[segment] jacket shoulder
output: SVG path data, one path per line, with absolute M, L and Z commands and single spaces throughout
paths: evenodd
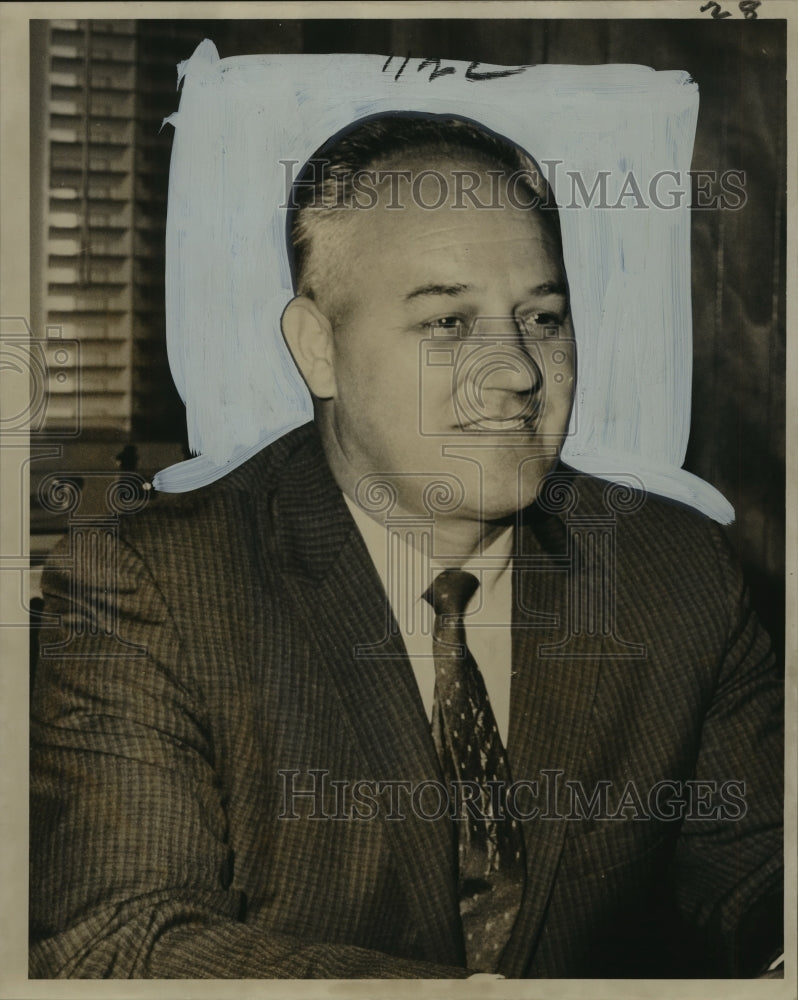
M 611 531 L 616 555 L 625 565 L 646 565 L 659 572 L 687 573 L 697 579 L 722 576 L 735 576 L 738 570 L 737 561 L 725 532 L 718 523 L 688 505 L 659 495 L 634 484 L 610 481 L 561 465 L 544 480 L 537 501 L 537 517 L 543 533 L 561 540 L 560 551 L 569 531 L 598 530 Z
M 267 501 L 277 488 L 290 461 L 313 437 L 315 430 L 312 424 L 307 424 L 280 438 L 216 481 L 200 488 L 180 493 L 154 492 L 147 506 L 142 510 L 123 518 L 120 527 L 120 537 L 134 548 L 144 547 L 154 536 L 160 541 L 167 535 L 174 541 L 198 535 L 202 537 L 210 530 L 225 525 L 231 530 L 248 523 L 257 504 Z
M 559 505 L 562 510 L 578 516 L 608 516 L 617 520 L 618 524 L 646 529 L 660 526 L 699 535 L 713 534 L 721 530 L 716 522 L 689 505 L 648 490 L 632 475 L 626 483 L 604 479 L 561 465 L 544 482 L 541 493 L 542 505 L 546 508 Z

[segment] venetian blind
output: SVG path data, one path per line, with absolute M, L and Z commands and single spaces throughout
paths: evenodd
M 130 431 L 132 415 L 132 305 L 134 145 L 136 36 L 132 21 L 49 21 L 47 28 L 45 100 L 46 131 L 44 179 L 45 186 L 42 284 L 43 319 L 46 326 L 60 328 L 62 339 L 78 341 L 80 358 L 71 355 L 66 362 L 56 337 L 45 344 L 50 377 L 46 430 L 74 425 L 79 410 L 81 428 Z

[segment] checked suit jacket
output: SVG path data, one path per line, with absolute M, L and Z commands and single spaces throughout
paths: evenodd
M 456 892 L 456 851 L 450 819 L 431 820 L 389 800 L 401 782 L 442 780 L 422 703 L 376 571 L 325 461 L 316 429 L 311 423 L 284 437 L 217 483 L 190 494 L 155 497 L 144 512 L 122 520 L 113 594 L 99 593 L 74 553 L 62 550 L 42 579 L 47 611 L 60 616 L 61 627 L 44 632 L 32 704 L 30 973 L 33 978 L 70 977 L 466 977 Z M 590 542 L 589 523 L 606 525 L 605 483 L 560 469 L 557 482 L 578 505 L 570 510 L 537 504 L 518 518 L 513 574 L 513 671 L 508 755 L 514 780 L 525 783 L 526 882 L 523 903 L 499 969 L 508 977 L 747 975 L 776 947 L 781 881 L 781 682 L 720 529 L 686 508 L 629 493 L 610 548 Z M 687 781 L 704 782 L 691 813 L 650 814 L 649 792 L 663 781 L 678 792 Z M 353 815 L 336 796 L 334 781 L 371 783 L 375 808 Z M 588 613 L 593 586 L 609 579 L 613 601 L 598 626 Z M 605 789 L 610 806 L 593 808 L 573 796 L 576 784 L 586 798 Z M 98 608 L 111 615 L 116 637 L 97 627 Z

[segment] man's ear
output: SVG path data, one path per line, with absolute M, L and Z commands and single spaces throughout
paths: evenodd
M 283 336 L 297 366 L 312 394 L 319 399 L 328 399 L 335 396 L 336 387 L 334 375 L 332 329 L 330 322 L 311 299 L 305 296 L 297 296 L 290 301 L 282 314 L 281 325 Z

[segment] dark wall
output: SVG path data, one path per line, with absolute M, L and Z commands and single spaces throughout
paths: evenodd
M 162 118 L 176 109 L 175 67 L 206 36 L 214 41 L 222 57 L 252 53 L 349 52 L 438 57 L 490 63 L 640 63 L 661 70 L 686 69 L 700 88 L 700 110 L 693 169 L 744 172 L 746 203 L 739 209 L 693 211 L 692 231 L 694 362 L 692 432 L 685 467 L 716 486 L 736 507 L 738 521 L 728 531 L 751 582 L 755 604 L 779 647 L 783 648 L 785 376 L 786 21 L 715 19 L 681 21 L 401 20 L 139 22 L 139 61 L 149 81 L 139 103 L 139 125 L 157 132 Z M 160 171 L 165 192 L 171 134 L 166 128 L 153 148 L 153 175 Z

